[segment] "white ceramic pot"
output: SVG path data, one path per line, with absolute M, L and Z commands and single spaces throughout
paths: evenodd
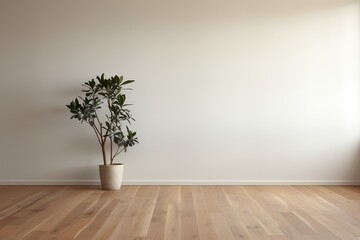
M 119 190 L 121 187 L 123 176 L 123 164 L 115 164 L 113 165 L 99 165 L 99 169 L 101 184 L 103 190 Z

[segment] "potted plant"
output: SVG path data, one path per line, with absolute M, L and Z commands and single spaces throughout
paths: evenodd
M 115 76 L 105 79 L 104 74 L 84 83 L 85 89 L 81 91 L 86 95 L 83 97 L 78 97 L 71 101 L 69 105 L 66 105 L 72 114 L 71 119 L 78 119 L 81 123 L 85 122 L 91 126 L 94 131 L 102 152 L 103 164 L 99 166 L 99 170 L 102 189 L 107 190 L 115 190 L 120 189 L 122 181 L 123 169 L 123 164 L 114 162 L 114 159 L 122 152 L 126 152 L 128 148 L 134 146 L 138 141 L 136 133 L 130 130 L 129 126 L 135 119 L 131 116 L 130 111 L 127 107 L 131 105 L 126 103 L 126 96 L 123 92 L 130 89 L 125 86 L 135 81 L 133 80 L 124 80 L 123 76 Z M 102 113 L 99 117 L 99 110 L 105 106 L 106 111 Z

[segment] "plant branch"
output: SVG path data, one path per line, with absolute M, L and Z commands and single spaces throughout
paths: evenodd
M 93 125 L 91 125 L 97 134 L 98 139 L 99 138 L 98 134 L 99 134 L 101 139 L 99 140 L 101 145 L 102 141 L 102 138 L 101 133 L 98 128 L 95 124 L 94 122 Z
M 116 152 L 115 153 L 112 158 L 113 158 L 113 159 L 123 151 L 126 149 L 124 148 L 122 148 L 120 152 L 119 149 L 120 151 L 120 146 L 118 146 L 118 148 Z
M 113 158 L 114 160 L 113 155 L 113 140 L 111 135 L 110 140 L 110 152 L 111 162 L 111 166 L 113 163 Z
M 97 132 L 96 127 L 97 126 L 92 126 L 93 129 L 96 135 L 98 141 L 101 146 L 102 144 L 101 140 Z
M 102 141 L 103 145 L 105 143 L 106 139 L 106 138 L 103 134 L 102 125 L 103 124 L 99 122 L 100 126 L 99 127 L 100 130 L 98 130 L 100 134 Z
M 113 158 L 114 160 L 113 155 L 113 137 L 111 134 L 110 139 L 110 159 L 111 157 L 110 162 L 112 166 L 113 163 Z M 110 111 L 110 120 L 112 121 L 110 121 L 112 124 L 113 115 L 111 110 L 112 104 L 111 100 L 109 98 L 108 100 L 108 107 Z M 111 124 L 110 127 L 112 127 Z

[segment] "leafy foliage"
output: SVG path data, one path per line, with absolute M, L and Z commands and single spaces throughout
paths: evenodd
M 136 132 L 131 131 L 128 125 L 130 125 L 132 121 L 135 121 L 127 107 L 131 105 L 126 103 L 126 96 L 123 91 L 132 89 L 123 87 L 135 81 L 133 80 L 124 80 L 123 76 L 118 76 L 116 75 L 107 79 L 102 75 L 82 84 L 86 88 L 81 92 L 85 93 L 85 97 L 79 97 L 70 102 L 67 106 L 71 113 L 71 119 L 78 119 L 81 123 L 85 122 L 89 124 L 94 130 L 102 150 L 104 166 L 107 164 L 106 144 L 108 139 L 110 140 L 110 164 L 112 164 L 115 157 L 123 151 L 127 152 L 127 147 L 131 147 L 138 143 L 138 139 L 136 136 Z M 108 114 L 105 114 L 105 122 L 101 122 L 98 116 L 97 110 L 102 108 L 105 104 L 107 106 Z M 116 151 L 113 150 L 113 142 L 117 147 Z

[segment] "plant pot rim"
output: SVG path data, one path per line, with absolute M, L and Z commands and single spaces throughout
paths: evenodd
M 113 164 L 108 164 L 106 165 L 102 164 L 98 166 L 100 167 L 106 167 L 119 166 L 123 166 L 123 164 L 121 163 L 115 163 Z

